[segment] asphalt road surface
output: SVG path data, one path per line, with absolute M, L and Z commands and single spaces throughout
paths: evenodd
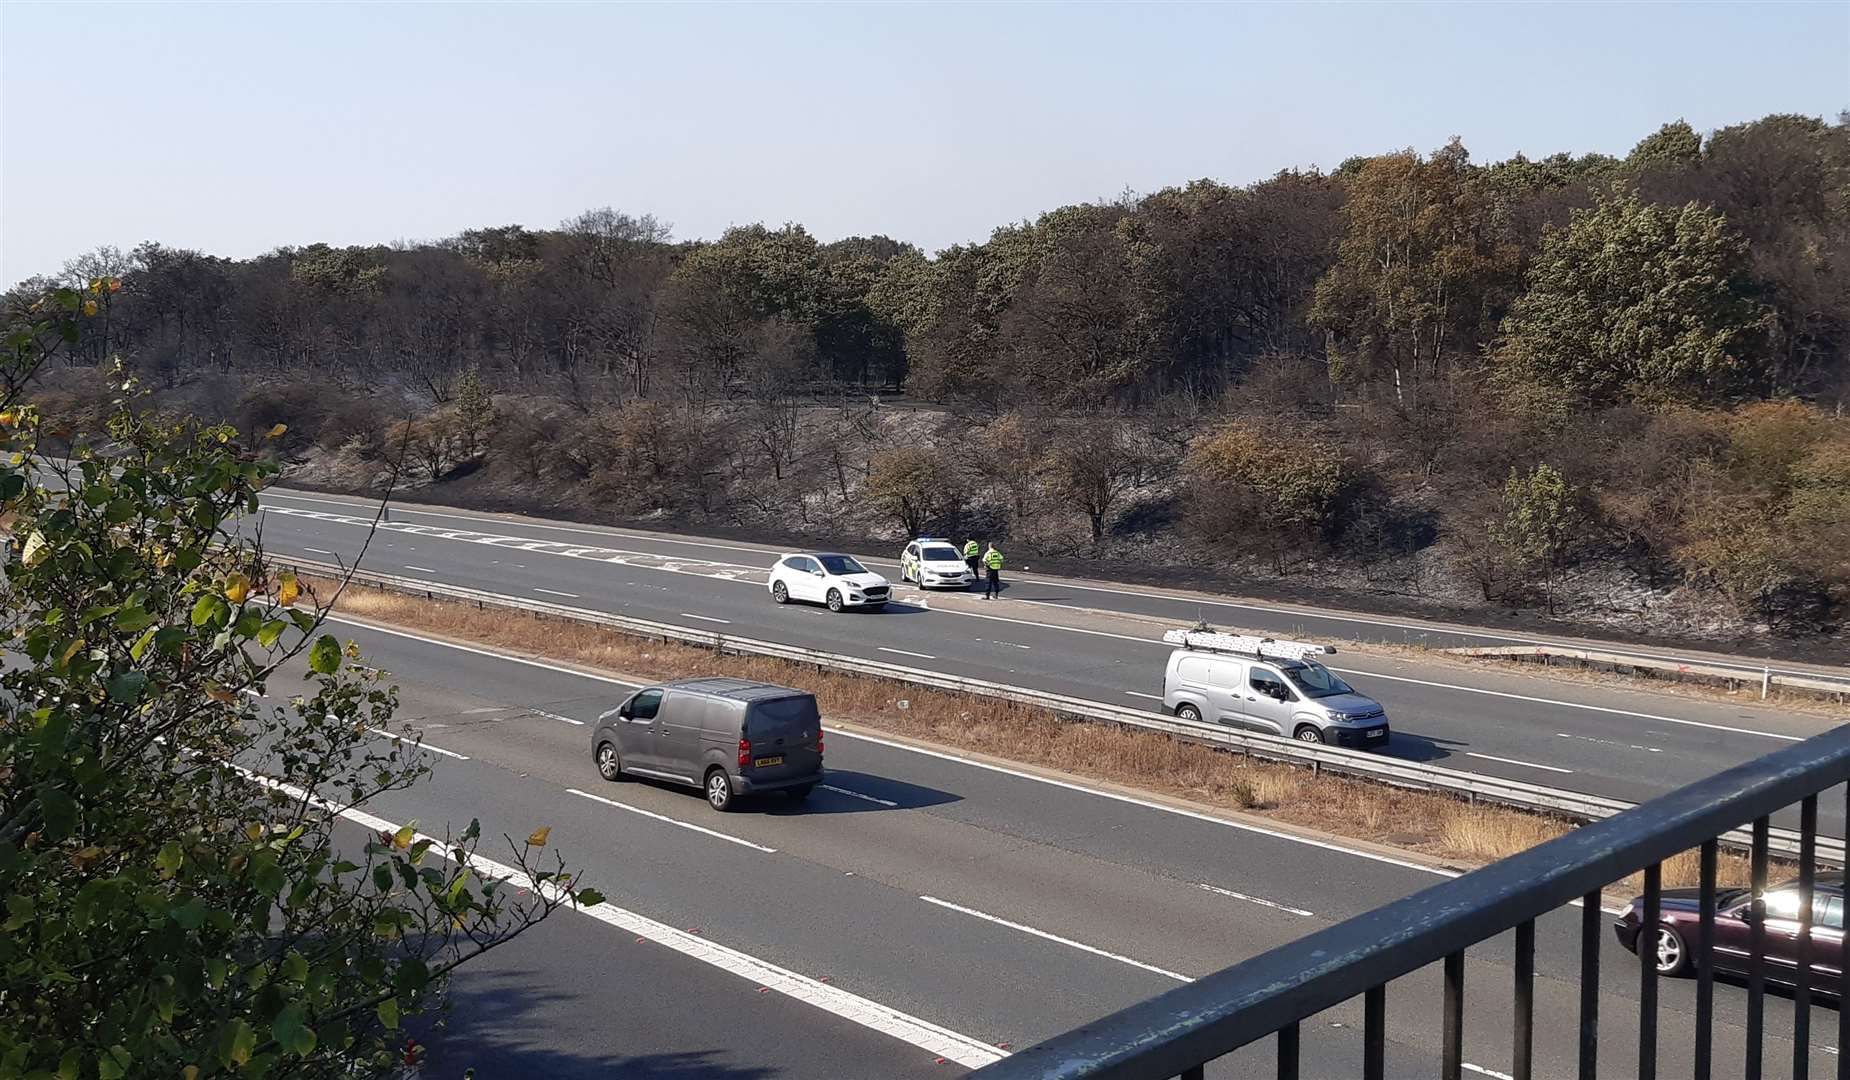
M 1124 705 L 1159 707 L 1166 647 L 1151 616 L 1165 611 L 1186 622 L 1206 614 L 1218 624 L 1300 635 L 1319 629 L 1365 637 L 1385 627 L 1342 616 L 1313 624 L 1299 611 L 1282 612 L 1141 591 L 1009 576 L 1004 600 L 990 604 L 968 594 L 900 592 L 884 612 L 833 614 L 819 607 L 773 605 L 765 591 L 765 573 L 775 554 L 738 543 L 670 538 L 460 511 L 395 508 L 365 550 L 367 569 L 695 628 L 778 641 Z M 1759 706 L 1536 678 L 1528 673 L 1363 649 L 1341 653 L 1331 666 L 1387 708 L 1395 733 L 1384 754 L 1570 790 L 1640 802 L 1833 725 L 1829 718 Z M 269 492 L 260 521 L 264 543 L 271 551 L 320 561 L 355 560 L 372 531 L 373 507 L 354 499 Z M 1843 835 L 1842 811 L 1834 805 L 1820 817 L 1825 832 Z M 1403 635 L 1452 633 L 1396 623 Z M 873 565 L 897 580 L 896 566 Z
M 1361 850 L 836 727 L 828 730 L 828 784 L 799 809 L 775 797 L 720 816 L 694 791 L 642 782 L 604 783 L 589 761 L 589 723 L 631 689 L 608 678 L 350 623 L 339 627 L 401 686 L 400 732 L 421 734 L 435 771 L 429 783 L 369 805 L 371 813 L 430 832 L 480 817 L 485 836 L 523 836 L 540 824 L 610 901 L 596 914 L 567 911 L 457 979 L 457 1019 L 435 1039 L 426 1075 L 589 1077 L 894 1077 L 959 1075 L 969 1067 L 1438 882 L 1446 870 Z M 1578 994 L 1578 910 L 1564 909 L 1538 922 L 1536 1076 L 1571 1077 Z M 1511 959 L 1507 937 L 1472 949 L 1467 960 L 1466 1058 L 1474 1075 L 1494 1077 L 1509 1069 Z M 1438 1071 L 1439 975 L 1428 969 L 1389 988 L 1389 1076 L 1429 1077 Z M 1600 977 L 1604 1077 L 1631 1077 L 1637 1037 L 1636 963 L 1606 936 Z M 1351 1002 L 1305 1023 L 1304 1076 L 1354 1076 L 1360 1059 L 1360 1002 Z M 1663 984 L 1660 1076 L 1689 1075 L 1694 985 L 1680 979 Z M 1744 1040 L 1745 990 L 1718 985 L 1715 1032 L 1719 1062 L 1740 1062 Z M 1774 997 L 1768 1006 L 1768 1076 L 1788 1076 L 1792 1006 Z M 1835 1068 L 1834 1010 L 1815 1008 L 1808 1058 L 1814 1076 Z M 1272 1048 L 1262 1044 L 1223 1059 L 1208 1075 L 1227 1078 L 1270 1074 Z M 273 705 L 301 688 L 293 674 L 267 687 Z

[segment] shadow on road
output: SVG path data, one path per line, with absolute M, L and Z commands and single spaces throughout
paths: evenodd
M 777 816 L 862 813 L 930 807 L 961 801 L 960 795 L 871 774 L 849 771 L 829 770 L 823 783 L 829 790 L 818 790 L 803 804 L 795 804 L 777 795 L 764 796 L 759 804 L 765 813 Z M 750 810 L 752 802 L 742 804 Z
M 1454 751 L 1446 747 L 1458 747 L 1466 744 L 1456 740 L 1436 738 L 1394 730 L 1390 735 L 1386 756 L 1414 762 L 1426 763 L 1443 760 L 1452 756 Z

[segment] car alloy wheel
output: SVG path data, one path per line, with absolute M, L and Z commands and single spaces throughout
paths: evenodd
M 1298 729 L 1295 737 L 1300 741 L 1312 744 L 1322 744 L 1324 740 L 1322 733 L 1314 727 L 1306 725 Z
M 1658 973 L 1664 975 L 1674 975 L 1680 973 L 1686 964 L 1687 956 L 1685 945 L 1680 935 L 1669 926 L 1660 926 L 1656 933 L 1655 963 Z
M 619 756 L 613 745 L 604 743 L 599 746 L 596 756 L 596 765 L 601 776 L 608 781 L 618 781 L 621 776 L 621 768 Z
M 707 776 L 706 793 L 708 802 L 715 810 L 724 811 L 729 810 L 733 794 L 730 780 L 723 770 L 715 769 Z
M 838 590 L 831 589 L 828 593 L 827 598 L 827 606 L 831 611 L 838 612 L 842 611 L 844 606 L 842 598 Z
M 1196 723 L 1201 722 L 1202 717 L 1198 708 L 1191 704 L 1183 704 L 1178 707 L 1175 714 L 1179 719 L 1189 722 Z
M 783 581 L 773 583 L 772 594 L 775 603 L 784 604 L 788 602 L 789 596 L 787 587 Z

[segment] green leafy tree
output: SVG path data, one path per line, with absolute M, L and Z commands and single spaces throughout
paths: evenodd
M 38 451 L 46 423 L 18 395 L 51 350 L 79 341 L 82 311 L 113 284 L 95 280 L 88 293 L 62 288 L 5 336 L 0 499 L 13 541 L 6 548 L 0 622 L 7 644 L 0 696 L 0 1075 L 57 1077 L 384 1076 L 416 1053 L 402 1034 L 405 1019 L 435 1007 L 454 967 L 506 942 L 563 904 L 596 902 L 547 851 L 544 827 L 512 846 L 512 867 L 493 871 L 477 860 L 478 825 L 435 838 L 410 825 L 376 835 L 339 823 L 337 811 L 413 785 L 427 772 L 420 755 L 369 733 L 390 723 L 396 696 L 322 628 L 326 610 L 234 528 L 275 468 L 227 427 L 159 419 L 137 407 L 132 383 L 119 374 L 106 458 L 81 441 L 59 458 Z M 287 664 L 310 688 L 284 705 L 263 702 L 266 685 Z
M 1586 398 L 1605 403 L 1625 394 L 1653 399 L 1716 399 L 1765 382 L 1768 311 L 1752 297 L 1744 245 L 1718 213 L 1694 203 L 1678 207 L 1652 205 L 1633 194 L 1615 194 L 1591 209 L 1575 212 L 1568 228 L 1551 231 L 1534 266 L 1529 291 L 1518 300 L 1504 325 L 1505 343 L 1500 355 L 1505 377 L 1565 387 Z
M 1336 448 L 1317 442 L 1290 438 L 1245 422 L 1231 420 L 1201 438 L 1191 448 L 1185 464 L 1186 523 L 1190 531 L 1211 544 L 1250 554 L 1266 554 L 1280 573 L 1301 555 L 1306 544 L 1329 538 L 1338 528 L 1341 509 L 1357 483 L 1354 469 Z
M 1552 466 L 1542 462 L 1526 472 L 1513 469 L 1503 488 L 1503 518 L 1492 526 L 1493 538 L 1516 556 L 1540 572 L 1544 580 L 1549 611 L 1555 610 L 1554 584 L 1558 573 L 1572 549 L 1572 543 L 1582 523 L 1578 491 Z
M 941 455 L 924 447 L 908 446 L 885 451 L 872 457 L 865 492 L 875 504 L 899 522 L 908 537 L 921 535 L 927 523 L 947 510 L 959 485 Z
M 1626 158 L 1626 164 L 1634 168 L 1663 168 L 1690 169 L 1699 164 L 1702 156 L 1702 139 L 1686 121 L 1680 119 L 1664 125 L 1656 132 L 1640 141 Z
M 486 446 L 497 417 L 493 400 L 476 367 L 472 365 L 462 376 L 457 386 L 455 408 L 456 429 L 461 440 L 464 459 L 473 459 Z

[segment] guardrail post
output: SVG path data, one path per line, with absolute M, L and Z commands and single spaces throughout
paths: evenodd
M 1763 669 L 1763 673 L 1760 698 L 1763 700 L 1767 699 L 1769 695 L 1772 677 L 1769 667 Z

